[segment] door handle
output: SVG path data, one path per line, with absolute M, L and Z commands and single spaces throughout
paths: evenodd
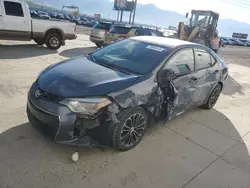
M 189 81 L 189 83 L 196 83 L 198 80 L 198 78 L 196 77 L 191 77 Z
M 1 18 L 3 16 L 1 15 L 0 15 Z
M 199 79 L 196 77 L 191 77 L 190 80 L 195 81 Z

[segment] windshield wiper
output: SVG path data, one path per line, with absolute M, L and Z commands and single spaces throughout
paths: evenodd
M 109 63 L 109 62 L 104 60 L 103 58 L 102 61 L 94 61 L 97 63 L 108 68 L 115 70 L 117 70 L 124 73 L 129 74 L 135 74 L 135 73 L 131 71 L 126 69 L 114 64 Z
M 114 64 L 108 63 L 104 63 L 107 65 L 112 69 L 112 68 L 124 73 L 128 74 L 132 74 L 132 72 L 126 69 L 121 67 Z

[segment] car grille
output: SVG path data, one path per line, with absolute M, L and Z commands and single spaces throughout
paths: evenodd
M 27 108 L 27 112 L 28 118 L 33 127 L 37 129 L 42 135 L 48 138 L 53 141 L 54 141 L 55 137 L 56 139 L 57 133 L 60 127 L 60 123 L 59 116 L 54 115 L 47 113 L 44 111 L 35 106 L 29 98 L 28 101 L 29 104 Z M 45 120 L 46 122 L 46 123 L 44 122 Z
M 58 102 L 63 100 L 65 98 L 45 91 L 40 88 L 36 86 L 35 86 L 33 87 L 32 88 L 30 92 L 31 98 L 34 99 L 38 97 L 35 96 L 35 92 L 39 90 L 40 92 L 39 98 L 42 99 L 44 99 L 51 102 Z
M 40 89 L 41 93 L 41 98 L 46 99 L 50 101 L 55 102 L 53 101 L 57 102 L 61 100 L 61 97 L 58 96 L 54 94 L 50 93 L 47 92 Z

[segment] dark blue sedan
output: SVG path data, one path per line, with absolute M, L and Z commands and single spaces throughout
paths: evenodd
M 88 145 L 93 142 L 114 147 L 119 150 L 128 150 L 136 146 L 142 139 L 150 119 L 157 121 L 165 121 L 183 113 L 188 110 L 197 107 L 209 109 L 215 105 L 220 95 L 224 85 L 224 81 L 228 75 L 227 65 L 211 50 L 205 46 L 178 40 L 159 37 L 143 36 L 122 40 L 107 46 L 92 53 L 87 56 L 78 57 L 55 64 L 42 71 L 31 87 L 28 94 L 27 112 L 30 123 L 43 134 L 55 142 L 74 145 Z

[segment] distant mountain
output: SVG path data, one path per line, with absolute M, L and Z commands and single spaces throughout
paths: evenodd
M 177 26 L 180 21 L 185 21 L 185 16 L 176 12 L 165 10 L 160 9 L 153 4 L 145 4 L 147 5 L 138 4 L 137 9 L 135 22 L 140 23 L 149 24 L 155 25 L 161 27 L 167 27 L 170 25 Z M 104 18 L 117 19 L 117 11 L 112 10 L 113 8 L 113 2 L 106 0 L 60 0 L 61 1 L 55 0 L 32 0 L 38 3 L 55 7 L 61 9 L 63 5 L 74 5 L 80 8 L 81 13 L 85 14 L 92 15 L 96 13 L 100 13 Z M 250 35 L 250 24 L 240 22 L 230 19 L 220 19 L 219 21 L 218 28 L 221 35 L 231 37 L 233 32 L 246 33 Z M 125 12 L 123 20 L 128 22 L 129 17 L 129 13 Z

